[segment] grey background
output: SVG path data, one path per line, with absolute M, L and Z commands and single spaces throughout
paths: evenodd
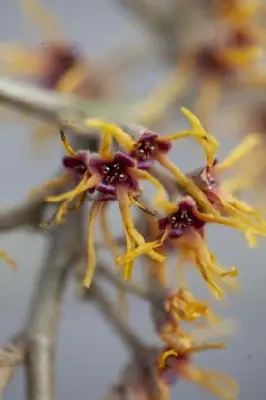
M 249 250 L 242 235 L 229 229 L 216 227 L 209 230 L 208 239 L 210 245 L 224 265 L 238 265 L 240 273 L 241 294 L 230 296 L 215 308 L 229 319 L 236 317 L 239 324 L 238 334 L 231 340 L 229 349 L 225 351 L 203 354 L 196 358 L 197 363 L 208 368 L 215 368 L 230 374 L 240 382 L 241 391 L 240 400 L 265 399 L 266 387 L 266 358 L 265 329 L 266 325 L 265 296 L 266 273 L 265 266 L 265 241 L 262 239 L 258 250 Z M 80 400 L 95 399 L 104 394 L 107 386 L 116 380 L 119 370 L 128 355 L 118 339 L 92 307 L 86 304 L 79 304 L 75 297 L 75 286 L 70 282 L 64 300 L 59 340 L 57 375 L 59 399 L 70 400 L 76 397 Z M 104 52 L 124 43 L 127 48 L 145 39 L 139 26 L 109 0 L 50 0 L 47 4 L 54 10 L 63 27 L 67 37 L 72 40 L 81 43 L 89 54 L 96 59 L 100 59 Z M 19 261 L 19 270 L 16 275 L 1 261 L 0 300 L 0 342 L 3 343 L 19 329 L 24 320 L 31 295 L 34 281 L 38 272 L 46 246 L 46 240 L 41 236 L 18 231 L 7 235 L 1 235 L 1 248 L 4 248 Z M 1 148 L 0 167 L 1 192 L 0 201 L 1 207 L 14 205 L 26 196 L 30 188 L 49 176 L 58 165 L 58 157 L 61 149 L 57 140 L 43 149 L 40 157 L 35 159 L 30 156 L 28 142 L 29 125 L 5 123 L 1 124 L 0 143 Z M 39 43 L 43 38 L 33 23 L 19 14 L 17 2 L 0 0 L 0 41 L 17 40 L 27 43 Z M 130 83 L 131 93 L 135 98 L 145 94 L 166 72 L 163 67 L 152 62 L 133 74 Z M 202 153 L 192 142 L 185 142 L 175 147 L 172 157 L 185 171 L 200 165 L 202 161 Z M 147 317 L 147 307 L 138 301 L 132 299 L 131 304 L 132 325 L 148 340 L 156 340 Z M 173 391 L 173 398 L 188 398 L 209 399 L 208 395 L 186 383 L 180 382 Z M 23 389 L 23 373 L 19 370 L 5 395 L 5 400 L 19 400 L 24 398 Z M 180 129 L 183 119 L 179 117 L 171 120 L 164 128 L 165 133 Z M 225 155 L 236 140 L 222 136 L 221 156 Z M 193 274 L 192 285 L 201 295 L 208 297 L 208 293 Z

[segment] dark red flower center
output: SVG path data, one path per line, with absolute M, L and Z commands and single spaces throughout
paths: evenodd
M 102 167 L 102 175 L 103 177 L 102 182 L 107 185 L 117 185 L 121 183 L 123 183 L 127 181 L 129 177 L 126 170 L 125 166 L 121 163 L 117 162 L 113 163 L 104 164 Z
M 158 150 L 158 145 L 156 139 L 152 138 L 154 139 L 145 139 L 139 142 L 136 149 L 132 152 L 132 156 L 136 158 L 139 161 L 146 161 L 155 158 L 157 154 Z
M 200 230 L 204 227 L 205 223 L 201 218 L 197 216 L 196 211 L 196 206 L 187 201 L 183 201 L 178 205 L 178 210 L 170 215 L 160 219 L 158 222 L 159 224 L 159 229 L 162 230 L 168 229 L 168 237 L 171 239 L 177 239 L 183 236 L 187 232 L 190 227 L 196 230 Z
M 189 210 L 180 208 L 176 213 L 171 215 L 168 220 L 171 227 L 173 229 L 185 228 L 190 226 L 194 224 L 194 218 L 192 214 Z

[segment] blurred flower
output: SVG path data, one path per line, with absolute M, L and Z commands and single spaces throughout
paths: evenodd
M 49 12 L 39 0 L 20 0 L 22 9 L 33 21 L 37 23 L 38 27 L 42 32 L 45 39 L 44 43 L 36 48 L 14 42 L 0 43 L 1 67 L 2 74 L 24 77 L 31 79 L 40 87 L 53 90 L 67 94 L 74 93 L 85 98 L 98 100 L 110 95 L 111 89 L 101 75 L 98 67 L 97 71 L 86 58 L 82 50 L 78 45 L 66 41 L 63 37 L 58 23 L 51 12 Z M 44 123 L 39 126 L 37 130 L 32 133 L 32 138 L 33 150 L 36 151 L 36 146 L 42 144 L 44 140 L 54 136 L 55 132 L 54 126 L 48 123 Z
M 63 40 L 58 23 L 51 12 L 44 7 L 42 3 L 37 0 L 21 0 L 20 4 L 24 13 L 31 17 L 32 20 L 38 24 L 38 28 L 42 30 L 45 38 L 45 42 L 41 47 L 34 49 L 15 43 L 1 43 L 1 60 L 3 64 L 7 63 L 7 74 L 25 75 L 29 77 L 34 77 L 39 85 L 46 88 L 57 90 L 61 92 L 68 93 L 73 92 L 77 85 L 80 85 L 88 75 L 88 66 L 86 61 L 82 56 L 77 46 L 70 44 Z
M 195 298 L 193 294 L 189 290 L 185 288 L 181 288 L 178 290 L 174 291 L 168 295 L 164 303 L 165 307 L 165 310 L 175 316 L 176 320 L 187 321 L 194 321 L 198 319 L 203 317 L 211 320 L 212 321 L 218 321 L 218 317 L 213 314 L 207 304 Z
M 206 370 L 196 367 L 192 362 L 192 354 L 198 352 L 208 350 L 222 349 L 226 346 L 222 343 L 214 343 L 198 345 L 194 344 L 193 339 L 185 338 L 181 338 L 179 342 L 179 346 L 171 348 L 167 347 L 162 350 L 157 362 L 158 375 L 163 379 L 168 386 L 174 385 L 180 378 L 199 385 L 206 390 L 217 397 L 224 400 L 237 400 L 239 391 L 237 382 L 228 376 L 219 372 L 210 370 Z
M 205 303 L 196 299 L 190 291 L 185 288 L 181 288 L 169 294 L 166 298 L 164 304 L 164 311 L 156 317 L 152 319 L 156 321 L 155 328 L 162 341 L 171 347 L 176 340 L 183 338 L 190 337 L 190 334 L 184 331 L 181 323 L 185 322 L 190 323 L 190 328 L 192 322 L 200 323 L 201 330 L 204 327 L 210 328 L 211 324 L 220 322 L 220 320 L 217 316 L 213 314 L 209 306 Z
M 164 117 L 168 108 L 172 104 L 186 92 L 192 88 L 195 81 L 199 83 L 199 91 L 196 96 L 195 111 L 205 124 L 218 104 L 225 89 L 233 85 L 243 83 L 250 83 L 265 84 L 265 75 L 260 68 L 260 62 L 264 60 L 264 50 L 265 32 L 258 26 L 253 24 L 247 12 L 251 12 L 251 9 L 258 10 L 257 5 L 252 1 L 251 7 L 247 6 L 242 2 L 218 1 L 217 7 L 224 10 L 217 13 L 222 16 L 228 15 L 226 21 L 222 18 L 214 19 L 213 24 L 211 24 L 206 39 L 201 31 L 197 32 L 197 39 L 190 44 L 186 45 L 178 60 L 173 65 L 173 69 L 169 77 L 160 83 L 139 106 L 140 111 L 139 122 L 145 125 L 149 125 Z M 240 15 L 245 18 L 241 20 Z M 204 32 L 205 27 L 201 30 Z
M 218 16 L 227 22 L 236 24 L 240 24 L 248 22 L 259 12 L 263 5 L 261 0 L 217 0 L 216 2 L 217 6 L 217 10 Z
M 199 46 L 194 50 L 191 51 L 191 56 L 188 56 L 188 60 L 183 64 L 189 66 L 183 70 L 189 70 L 197 76 L 201 81 L 201 90 L 196 102 L 195 108 L 199 116 L 205 121 L 207 121 L 212 112 L 219 103 L 223 89 L 236 83 L 265 82 L 264 74 L 260 73 L 259 62 L 264 58 L 263 41 L 263 36 L 259 30 L 250 25 L 239 26 L 229 25 L 220 33 L 217 40 L 210 41 Z
M 266 105 L 262 102 L 253 104 L 243 111 L 246 113 L 245 125 L 249 132 L 256 132 L 258 135 L 257 145 L 255 144 L 245 156 L 236 164 L 233 175 L 227 179 L 222 184 L 223 190 L 231 193 L 239 197 L 245 192 L 248 192 L 249 196 L 251 199 L 252 203 L 264 209 L 265 197 L 265 190 L 266 168 L 265 157 L 266 135 L 265 137 L 266 129 Z M 254 136 L 248 133 L 246 141 L 253 140 L 248 138 Z
M 220 182 L 219 178 L 221 174 L 231 168 L 235 164 L 246 157 L 246 155 L 254 149 L 260 142 L 260 137 L 256 134 L 249 134 L 243 141 L 224 161 L 220 162 L 216 160 L 212 166 L 207 166 L 201 170 L 201 172 L 196 174 L 194 179 L 196 183 L 203 191 L 207 196 L 210 202 L 222 213 L 227 215 L 232 227 L 244 231 L 250 245 L 252 248 L 256 243 L 255 235 L 266 236 L 266 221 L 264 221 L 260 212 L 253 207 L 235 197 L 229 192 L 228 193 Z

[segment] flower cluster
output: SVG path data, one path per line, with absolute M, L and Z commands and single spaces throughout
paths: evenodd
M 214 155 L 219 145 L 215 138 L 206 132 L 196 117 L 187 110 L 181 109 L 191 122 L 191 129 L 162 137 L 152 132 L 146 131 L 136 141 L 119 127 L 101 120 L 86 120 L 84 124 L 101 130 L 101 142 L 98 155 L 85 151 L 74 152 L 61 129 L 61 139 L 67 154 L 63 159 L 63 165 L 76 183 L 76 187 L 69 192 L 47 198 L 47 202 L 61 202 L 55 221 L 61 224 L 70 207 L 80 207 L 88 195 L 93 195 L 88 228 L 88 254 L 89 264 L 84 283 L 89 288 L 95 271 L 96 258 L 94 242 L 95 219 L 98 214 L 103 222 L 109 202 L 118 202 L 123 223 L 127 248 L 125 254 L 117 257 L 116 261 L 118 265 L 123 265 L 124 279 L 130 279 L 135 258 L 145 254 L 154 261 L 161 264 L 166 261 L 167 255 L 161 250 L 166 246 L 177 249 L 182 261 L 190 261 L 198 268 L 202 276 L 218 299 L 223 292 L 216 280 L 238 275 L 235 267 L 228 271 L 217 265 L 214 255 L 208 248 L 205 241 L 205 228 L 208 223 L 222 224 L 243 231 L 250 244 L 254 245 L 257 235 L 266 235 L 266 223 L 255 209 L 233 197 L 230 193 L 224 192 L 219 182 L 219 175 L 247 153 L 257 140 L 256 135 L 246 140 L 222 162 L 218 162 Z M 193 177 L 188 177 L 171 161 L 167 157 L 172 141 L 191 135 L 203 146 L 206 156 L 206 165 Z M 153 217 L 157 225 L 158 235 L 149 243 L 135 228 L 130 209 L 134 205 L 150 214 L 148 208 L 141 201 L 143 189 L 141 183 L 144 179 L 153 183 L 157 191 L 152 204 L 165 215 L 160 218 Z M 163 186 L 149 171 L 156 162 L 170 172 L 179 184 L 183 186 L 187 196 L 177 203 L 171 203 Z M 105 234 L 111 247 L 114 242 L 107 223 L 103 223 Z M 121 149 L 113 153 L 111 148 L 113 138 L 117 141 Z
M 165 273 L 166 263 L 169 255 L 176 254 L 178 273 L 183 271 L 184 263 L 188 262 L 194 265 L 211 291 L 218 299 L 222 296 L 224 284 L 236 289 L 238 270 L 233 266 L 228 271 L 217 263 L 215 256 L 206 243 L 205 234 L 208 224 L 219 224 L 236 229 L 244 233 L 251 247 L 255 246 L 257 236 L 266 236 L 266 223 L 258 211 L 225 190 L 220 180 L 221 175 L 249 153 L 258 143 L 258 135 L 250 135 L 224 160 L 218 161 L 216 154 L 219 144 L 213 136 L 208 134 L 195 115 L 183 107 L 182 111 L 191 123 L 190 129 L 165 136 L 146 130 L 135 140 L 117 125 L 101 120 L 89 119 L 84 122 L 87 127 L 99 130 L 101 140 L 98 153 L 92 153 L 86 150 L 74 151 L 61 128 L 61 140 L 66 153 L 62 161 L 66 174 L 60 179 L 48 183 L 48 185 L 59 185 L 71 182 L 75 187 L 68 192 L 45 198 L 50 203 L 61 203 L 54 219 L 58 223 L 62 223 L 68 212 L 74 208 L 80 208 L 88 198 L 91 202 L 88 225 L 88 265 L 84 280 L 84 286 L 89 288 L 92 282 L 97 262 L 95 246 L 95 221 L 98 216 L 105 242 L 112 252 L 117 265 L 122 267 L 123 275 L 126 280 L 131 279 L 135 258 L 145 255 L 151 267 L 152 272 L 164 287 L 166 282 Z M 180 278 L 181 289 L 168 296 L 165 302 L 162 318 L 157 325 L 157 333 L 165 344 L 158 359 L 158 373 L 167 385 L 171 385 L 179 376 L 199 384 L 224 399 L 236 398 L 237 386 L 233 380 L 221 374 L 200 370 L 191 364 L 191 354 L 202 350 L 223 348 L 225 344 L 217 343 L 197 344 L 194 335 L 183 331 L 180 326 L 181 321 L 191 322 L 203 321 L 206 326 L 220 321 L 209 309 L 206 304 L 196 299 L 188 290 L 186 282 Z M 167 157 L 172 147 L 172 141 L 191 136 L 203 147 L 207 164 L 188 177 Z M 108 224 L 107 214 L 109 202 L 118 204 L 125 234 L 126 252 L 122 255 Z M 183 187 L 182 196 L 176 201 L 171 201 L 164 187 L 152 174 L 155 164 L 167 170 L 173 176 L 173 181 Z M 131 212 L 132 205 L 144 212 L 143 216 L 150 228 L 149 241 L 136 229 Z M 150 181 L 157 191 L 149 207 L 144 199 L 142 181 Z M 118 144 L 119 150 L 113 151 L 113 140 Z

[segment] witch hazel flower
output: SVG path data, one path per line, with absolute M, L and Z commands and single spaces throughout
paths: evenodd
M 236 381 L 227 375 L 217 371 L 211 370 L 205 370 L 194 365 L 193 360 L 193 354 L 203 351 L 210 350 L 216 350 L 225 348 L 224 343 L 208 343 L 199 345 L 195 344 L 193 339 L 185 338 L 180 338 L 179 342 L 179 346 L 171 347 L 167 346 L 161 349 L 156 365 L 158 375 L 168 387 L 171 387 L 180 380 L 184 380 L 198 385 L 211 394 L 222 400 L 237 400 L 239 395 L 239 387 Z
M 147 180 L 153 183 L 158 190 L 160 197 L 165 197 L 163 186 L 147 172 L 137 168 L 136 160 L 121 151 L 111 154 L 109 147 L 109 136 L 104 136 L 99 150 L 99 154 L 92 154 L 83 151 L 75 152 L 71 147 L 62 130 L 61 135 L 62 142 L 68 154 L 63 159 L 63 164 L 67 170 L 72 172 L 78 181 L 76 187 L 72 190 L 57 196 L 48 196 L 46 200 L 53 203 L 56 202 L 61 202 L 56 218 L 57 222 L 62 222 L 62 218 L 67 212 L 73 201 L 79 200 L 79 207 L 83 204 L 88 193 L 93 192 L 99 194 L 93 201 L 90 210 L 88 226 L 88 261 L 89 263 L 86 275 L 84 279 L 84 286 L 89 287 L 95 272 L 96 256 L 94 243 L 95 223 L 96 217 L 104 212 L 105 208 L 110 201 L 117 201 L 119 206 L 125 233 L 127 246 L 127 251 L 130 255 L 138 246 L 145 247 L 145 240 L 141 234 L 135 229 L 130 210 L 132 204 L 139 205 L 138 198 L 142 189 L 140 185 L 140 180 Z M 149 245 L 146 251 L 148 256 L 160 262 L 165 258 L 153 250 L 154 246 Z M 125 279 L 129 279 L 131 275 L 133 266 L 133 259 L 128 263 L 124 263 L 124 275 Z
M 228 276 L 237 276 L 237 271 L 234 266 L 228 272 L 216 264 L 213 254 L 208 248 L 205 241 L 205 227 L 207 223 L 216 223 L 231 226 L 233 225 L 231 221 L 224 216 L 215 217 L 211 214 L 203 213 L 198 210 L 196 203 L 191 197 L 186 197 L 177 204 L 165 202 L 164 207 L 166 215 L 158 220 L 158 226 L 161 233 L 160 238 L 146 245 L 159 247 L 164 245 L 170 244 L 172 250 L 176 249 L 179 261 L 179 268 L 183 268 L 183 262 L 188 261 L 197 267 L 203 278 L 216 297 L 220 298 L 223 292 L 222 288 L 215 282 L 215 279 L 220 280 Z M 120 257 L 118 261 L 121 263 L 128 261 L 135 255 L 141 255 L 141 246 L 134 252 Z
M 223 342 L 211 342 L 210 340 L 219 337 L 217 336 L 231 335 L 235 332 L 235 327 L 232 321 L 224 321 L 218 326 L 205 325 L 207 329 L 202 329 L 202 325 L 197 329 L 192 330 L 188 335 L 179 327 L 178 331 L 168 331 L 168 335 L 160 336 L 165 343 L 164 347 L 159 350 L 155 365 L 159 379 L 161 379 L 168 388 L 172 387 L 179 381 L 183 379 L 187 381 L 198 385 L 213 395 L 224 400 L 237 400 L 239 395 L 239 387 L 237 382 L 229 376 L 214 370 L 205 370 L 194 365 L 193 355 L 204 351 L 225 349 L 228 346 Z M 187 299 L 187 293 L 183 293 Z M 180 298 L 182 299 L 182 293 Z
M 174 316 L 176 320 L 189 322 L 197 320 L 201 318 L 205 318 L 213 322 L 218 322 L 219 318 L 212 313 L 208 304 L 198 299 L 186 288 L 182 287 L 177 290 L 170 292 L 166 298 L 164 302 L 164 307 L 167 312 Z
M 201 328 L 205 327 L 209 327 L 214 323 L 220 323 L 220 319 L 215 315 L 212 312 L 207 304 L 195 298 L 189 290 L 185 288 L 181 288 L 171 293 L 166 298 L 163 304 L 163 309 L 161 311 L 159 306 L 156 310 L 156 316 L 154 319 L 156 322 L 155 328 L 157 333 L 162 341 L 170 347 L 172 347 L 176 341 L 182 338 L 190 338 L 190 334 L 184 331 L 181 325 L 184 322 L 200 322 Z
M 223 214 L 227 216 L 227 220 L 231 225 L 233 227 L 244 232 L 248 240 L 249 245 L 253 248 L 256 244 L 256 235 L 266 236 L 266 221 L 264 221 L 260 212 L 253 207 L 233 196 L 230 192 L 226 191 L 219 179 L 222 173 L 227 171 L 254 149 L 260 142 L 260 136 L 257 134 L 249 134 L 240 144 L 240 145 L 229 154 L 227 158 L 221 162 L 215 161 L 212 166 L 208 165 L 195 175 L 194 180 L 197 185 L 205 194 L 210 202 Z

